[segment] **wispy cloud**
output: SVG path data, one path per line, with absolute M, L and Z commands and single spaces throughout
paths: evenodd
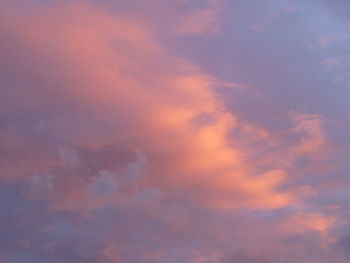
M 210 0 L 201 2 L 185 1 L 92 1 L 37 1 L 5 1 L 1 2 L 0 85 L 1 94 L 0 119 L 0 196 L 0 227 L 3 234 L 0 238 L 0 261 L 7 262 L 170 262 L 212 263 L 231 262 L 330 262 L 345 263 L 348 257 L 347 208 L 347 184 L 348 123 L 346 63 L 344 59 L 348 39 L 343 36 L 346 25 L 327 1 L 310 4 L 299 1 L 292 4 L 281 0 L 248 2 Z M 335 81 L 341 75 L 342 81 Z

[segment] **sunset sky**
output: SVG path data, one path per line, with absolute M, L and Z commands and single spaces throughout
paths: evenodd
M 0 263 L 350 263 L 350 0 L 0 0 Z

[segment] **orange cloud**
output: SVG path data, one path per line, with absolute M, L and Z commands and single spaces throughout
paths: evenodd
M 81 147 L 98 149 L 107 145 L 126 143 L 141 150 L 147 160 L 146 173 L 139 183 L 145 187 L 154 188 L 171 195 L 179 192 L 186 192 L 186 197 L 198 203 L 218 208 L 248 207 L 253 208 L 275 208 L 289 204 L 293 198 L 290 193 L 280 193 L 275 189 L 286 178 L 286 172 L 273 167 L 266 171 L 253 171 L 254 163 L 247 163 L 245 157 L 247 148 L 234 146 L 234 141 L 229 141 L 228 136 L 231 130 L 241 125 L 232 113 L 226 111 L 222 103 L 211 89 L 216 80 L 185 60 L 172 57 L 158 44 L 154 35 L 152 23 L 141 25 L 125 18 L 116 16 L 92 6 L 81 4 L 65 4 L 54 9 L 48 8 L 44 14 L 29 14 L 25 16 L 14 13 L 6 18 L 7 23 L 2 26 L 2 30 L 11 32 L 12 41 L 21 49 L 25 51 L 25 55 L 11 54 L 17 57 L 13 63 L 26 74 L 16 73 L 22 82 L 31 81 L 33 86 L 38 86 L 37 90 L 33 88 L 31 94 L 33 103 L 42 103 L 36 93 L 47 89 L 63 107 L 71 107 L 78 115 L 84 115 L 87 123 L 78 118 L 61 127 L 61 133 L 68 138 L 66 143 Z M 90 195 L 92 184 L 105 180 L 112 182 L 112 177 L 99 174 L 89 175 L 90 180 L 72 179 L 66 176 L 62 179 L 77 186 L 66 191 L 67 197 L 63 199 L 69 209 L 83 207 L 82 202 L 93 207 L 106 203 L 125 194 L 119 187 L 112 188 L 109 198 L 93 202 Z M 250 132 L 254 140 L 265 140 L 266 134 L 262 131 Z M 35 64 L 19 64 L 33 56 L 39 61 Z M 78 156 L 74 156 L 72 169 L 84 161 Z M 69 153 L 59 150 L 61 161 Z M 120 177 L 120 171 L 112 171 L 113 176 Z M 61 201 L 56 207 L 66 207 Z M 63 165 L 67 166 L 67 160 L 63 160 Z
M 334 218 L 330 216 L 326 216 L 319 213 L 296 213 L 294 214 L 288 218 L 284 224 L 284 226 L 292 231 L 300 233 L 304 233 L 310 231 L 315 231 L 320 233 L 321 234 L 327 234 L 330 229 L 331 229 L 335 222 L 335 218 Z

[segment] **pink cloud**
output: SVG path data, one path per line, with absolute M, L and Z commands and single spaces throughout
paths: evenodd
M 191 1 L 140 1 L 140 5 L 116 0 L 109 9 L 106 1 L 100 3 L 65 1 L 27 10 L 6 7 L 2 12 L 0 30 L 3 40 L 0 44 L 0 67 L 4 73 L 4 103 L 0 110 L 3 120 L 0 127 L 1 146 L 5 153 L 0 154 L 1 178 L 5 184 L 3 205 L 9 212 L 1 216 L 4 238 L 10 237 L 10 245 L 0 249 L 0 261 L 17 256 L 17 248 L 27 258 L 33 254 L 50 262 L 65 262 L 66 258 L 75 262 L 161 262 L 221 263 L 226 262 L 278 262 L 281 258 L 296 262 L 314 262 L 320 255 L 324 263 L 332 257 L 326 252 L 338 243 L 333 231 L 339 226 L 338 215 L 340 209 L 325 207 L 315 201 L 327 187 L 316 180 L 335 167 L 322 163 L 332 152 L 326 126 L 328 119 L 321 114 L 298 110 L 284 114 L 277 111 L 283 102 L 268 93 L 266 110 L 276 123 L 261 122 L 230 108 L 217 86 L 246 92 L 255 97 L 254 88 L 247 85 L 229 83 L 190 59 L 175 54 L 160 35 L 169 37 L 212 36 L 219 32 L 220 16 L 227 2 L 214 0 L 189 8 Z M 261 30 L 276 17 L 263 17 L 256 29 Z M 260 89 L 258 99 L 262 98 L 266 90 Z M 316 256 L 308 250 L 317 251 Z
M 72 127 L 63 127 L 61 132 L 71 138 L 69 142 L 81 147 L 98 147 L 123 141 L 133 144 L 143 152 L 149 163 L 148 173 L 145 177 L 144 184 L 170 193 L 177 190 L 189 191 L 190 195 L 197 202 L 220 208 L 238 207 L 242 206 L 268 208 L 280 207 L 289 203 L 292 197 L 287 193 L 278 193 L 273 189 L 284 179 L 285 173 L 273 170 L 258 174 L 251 174 L 244 160 L 244 148 L 235 148 L 229 145 L 227 137 L 230 131 L 239 125 L 232 114 L 226 111 L 211 89 L 214 79 L 186 61 L 169 56 L 157 42 L 152 33 L 152 25 L 139 25 L 123 17 L 118 17 L 84 4 L 67 4 L 53 10 L 48 9 L 45 15 L 32 15 L 19 17 L 15 14 L 7 21 L 16 21 L 8 25 L 14 40 L 25 52 L 39 56 L 43 64 L 31 65 L 23 69 L 30 78 L 35 75 L 43 76 L 32 84 L 43 90 L 43 83 L 47 82 L 51 91 L 62 103 L 66 100 L 71 101 L 67 106 L 83 112 L 88 118 L 96 120 L 95 127 L 84 129 L 87 124 L 76 118 Z M 72 179 L 65 176 L 60 179 L 77 185 L 68 196 L 67 204 L 72 205 L 71 198 L 91 205 L 91 200 L 84 197 L 84 186 L 80 185 L 85 179 Z M 73 166 L 79 165 L 78 158 L 74 152 L 59 148 L 59 157 L 64 166 Z M 213 117 L 209 124 L 197 124 L 192 121 L 203 113 Z M 160 67 L 159 63 L 166 64 L 171 62 L 171 67 Z M 30 93 L 34 101 L 39 100 L 35 93 Z M 262 135 L 259 131 L 256 136 L 258 141 Z M 52 65 L 47 63 L 51 60 L 56 62 Z

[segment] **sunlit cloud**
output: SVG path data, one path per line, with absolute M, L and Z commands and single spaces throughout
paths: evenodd
M 244 262 L 330 262 L 345 263 L 348 257 L 347 208 L 347 141 L 349 112 L 347 108 L 347 77 L 344 70 L 335 73 L 331 71 L 347 66 L 344 57 L 348 39 L 340 36 L 346 26 L 327 1 L 312 4 L 277 0 L 251 2 L 210 0 L 198 2 L 188 1 L 90 1 L 39 2 L 3 1 L 1 7 L 0 79 L 1 83 L 0 157 L 1 227 L 4 233 L 0 243 L 0 261 L 9 262 L 169 262 L 213 263 Z M 330 26 L 320 28 L 319 23 Z M 342 81 L 335 81 L 341 75 Z

